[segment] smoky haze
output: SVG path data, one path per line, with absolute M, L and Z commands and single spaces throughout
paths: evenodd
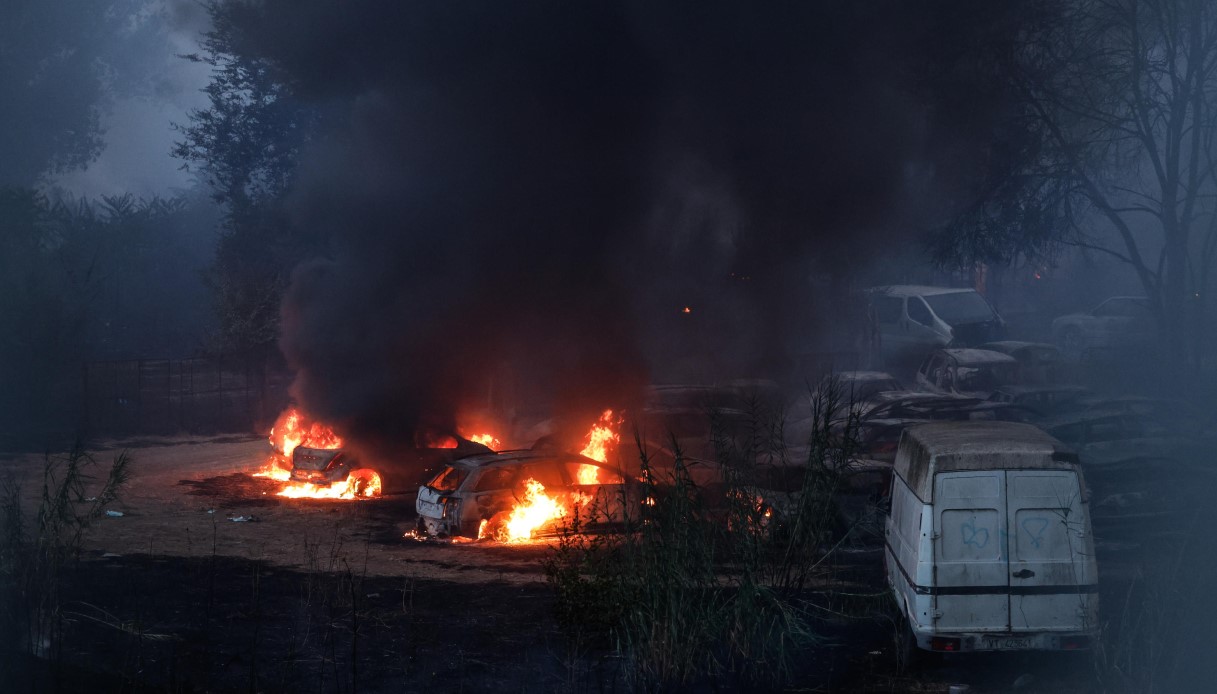
M 860 251 L 910 240 L 920 199 L 947 194 L 909 172 L 925 166 L 936 133 L 950 132 L 955 113 L 932 110 L 916 95 L 918 74 L 935 60 L 929 49 L 953 27 L 906 6 L 800 5 L 764 9 L 698 4 L 606 3 L 343 4 L 270 1 L 243 8 L 243 50 L 274 60 L 298 94 L 320 108 L 323 125 L 301 158 L 299 178 L 289 199 L 295 224 L 329 240 L 329 253 L 297 268 L 284 304 L 281 346 L 298 375 L 293 393 L 306 409 L 365 441 L 399 440 L 421 422 L 450 430 L 457 411 L 480 401 L 507 376 L 521 408 L 559 413 L 582 426 L 602 407 L 635 404 L 646 382 L 779 374 L 815 324 L 808 276 L 857 270 Z

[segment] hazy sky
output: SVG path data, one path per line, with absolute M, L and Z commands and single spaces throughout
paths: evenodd
M 208 25 L 208 18 L 200 3 L 189 0 L 149 0 L 147 17 L 142 19 L 163 27 L 166 41 L 150 45 L 153 52 L 145 57 L 153 75 L 147 86 L 136 93 L 116 95 L 111 103 L 104 108 L 102 120 L 105 147 L 97 159 L 85 169 L 72 171 L 58 177 L 51 184 L 75 194 L 89 196 L 129 193 L 139 196 L 165 195 L 192 184 L 192 175 L 181 169 L 182 161 L 172 158 L 170 151 L 177 136 L 171 124 L 187 122 L 189 110 L 206 106 L 206 96 L 200 91 L 208 83 L 210 67 L 178 57 L 183 54 L 199 53 L 199 37 Z

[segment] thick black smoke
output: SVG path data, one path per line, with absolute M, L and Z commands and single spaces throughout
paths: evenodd
M 757 8 L 749 4 L 549 2 L 405 3 L 268 0 L 236 11 L 246 50 L 276 60 L 298 95 L 319 105 L 325 115 L 291 198 L 295 225 L 331 238 L 331 255 L 298 268 L 284 308 L 283 349 L 299 373 L 295 392 L 307 409 L 362 437 L 406 438 L 419 422 L 449 428 L 458 409 L 508 394 L 522 411 L 564 413 L 585 424 L 598 407 L 636 402 L 641 384 L 674 378 L 770 375 L 782 369 L 794 336 L 808 332 L 813 273 L 839 275 L 859 266 L 861 253 L 909 236 L 927 195 L 943 195 L 918 173 L 933 168 L 931 146 L 954 118 L 975 119 L 983 94 L 961 114 L 934 108 L 917 86 L 939 58 L 934 48 L 977 17 L 954 20 L 959 3 L 798 3 Z

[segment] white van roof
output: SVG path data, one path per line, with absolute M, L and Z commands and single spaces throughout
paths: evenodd
M 1077 456 L 1061 442 L 1034 426 L 1022 423 L 993 421 L 974 421 L 970 422 L 935 422 L 909 427 L 902 434 L 893 471 L 906 482 L 920 500 L 932 502 L 933 476 L 939 472 L 982 470 L 1041 469 L 1076 470 Z

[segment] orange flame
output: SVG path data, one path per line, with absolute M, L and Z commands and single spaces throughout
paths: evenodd
M 286 482 L 290 479 L 291 471 L 288 467 L 284 467 L 285 459 L 281 456 L 276 454 L 269 457 L 265 465 L 252 475 L 255 477 L 263 477 L 272 479 L 278 481 Z
M 291 482 L 291 460 L 294 450 L 300 446 L 330 450 L 342 447 L 343 439 L 335 434 L 332 428 L 319 422 L 310 422 L 297 408 L 288 408 L 280 416 L 271 430 L 269 440 L 276 451 L 253 476 L 266 478 L 287 483 L 275 495 L 290 498 L 348 499 L 380 497 L 383 485 L 379 474 L 372 469 L 358 469 L 351 472 L 346 479 L 329 485 L 318 485 L 307 483 Z
M 585 436 L 585 446 L 579 454 L 600 462 L 607 462 L 610 450 L 616 447 L 620 440 L 620 434 L 614 429 L 622 423 L 621 417 L 614 418 L 613 410 L 607 408 Z M 583 463 L 577 470 L 578 484 L 583 485 L 592 485 L 599 484 L 599 467 Z
M 514 507 L 502 527 L 500 540 L 507 542 L 516 543 L 530 540 L 534 532 L 543 525 L 566 515 L 566 510 L 556 499 L 547 495 L 544 486 L 534 479 L 528 479 L 521 503 Z
M 280 416 L 271 430 L 269 438 L 271 445 L 289 460 L 295 448 L 302 445 L 312 448 L 325 449 L 335 449 L 343 446 L 343 440 L 334 433 L 333 429 L 318 422 L 308 422 L 297 408 L 288 408 Z
M 327 486 L 304 483 L 290 483 L 276 495 L 289 498 L 342 499 L 372 498 L 380 496 L 382 489 L 382 483 L 379 473 L 369 469 L 358 469 L 352 471 L 345 480 L 333 483 Z
M 495 451 L 499 450 L 501 446 L 501 442 L 491 434 L 485 433 L 481 434 L 475 434 L 467 436 L 469 440 L 483 445 Z

